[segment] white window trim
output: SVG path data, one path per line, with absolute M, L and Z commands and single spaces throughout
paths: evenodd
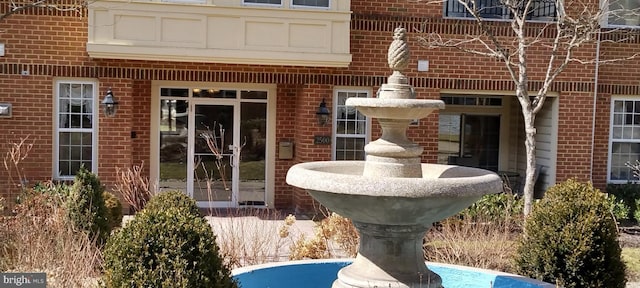
M 632 180 L 612 180 L 611 177 L 612 151 L 612 146 L 613 142 L 619 142 L 640 143 L 640 138 L 636 141 L 626 140 L 622 139 L 620 140 L 614 141 L 613 136 L 614 110 L 614 105 L 615 101 L 629 101 L 640 102 L 640 97 L 628 96 L 612 96 L 610 102 L 609 132 L 608 143 L 607 166 L 607 173 L 606 175 L 607 183 L 612 184 L 626 184 Z
M 54 134 L 53 156 L 52 171 L 52 179 L 61 180 L 73 180 L 76 176 L 59 176 L 59 161 L 59 146 L 60 142 L 59 135 L 60 131 L 76 132 L 89 130 L 86 128 L 59 128 L 59 118 L 60 108 L 59 106 L 60 84 L 93 84 L 92 126 L 91 130 L 92 134 L 92 165 L 91 169 L 92 173 L 98 175 L 98 125 L 100 113 L 100 109 L 99 105 L 100 101 L 98 91 L 98 81 L 94 79 L 55 79 L 54 82 L 53 92 L 54 110 L 53 118 Z
M 337 111 L 338 95 L 340 92 L 355 93 L 366 93 L 369 99 L 372 97 L 373 93 L 371 89 L 355 88 L 351 87 L 336 87 L 333 92 L 332 111 L 332 127 L 331 158 L 334 162 L 336 158 L 336 140 L 339 135 L 344 137 L 363 138 L 365 139 L 365 145 L 371 141 L 371 117 L 366 117 L 366 129 L 364 137 L 360 137 L 362 134 L 337 134 Z

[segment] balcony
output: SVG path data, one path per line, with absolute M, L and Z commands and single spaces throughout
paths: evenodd
M 509 9 L 502 5 L 500 0 L 467 0 L 471 8 L 474 2 L 476 2 L 478 13 L 482 19 L 501 19 L 508 20 L 513 18 L 513 16 L 509 10 Z M 530 8 L 526 18 L 527 20 L 540 21 L 554 21 L 557 17 L 555 4 L 555 0 L 534 0 Z M 447 0 L 445 3 L 445 17 L 456 18 L 472 18 L 472 16 L 460 2 L 462 0 Z M 527 2 L 522 1 L 523 4 Z
M 282 0 L 281 5 L 244 3 L 240 0 L 171 0 L 173 2 L 113 0 L 90 1 L 87 51 L 91 57 L 98 58 L 246 64 L 333 67 L 346 67 L 351 63 L 350 44 L 350 0 L 331 1 L 331 6 L 322 8 L 301 6 L 290 0 Z

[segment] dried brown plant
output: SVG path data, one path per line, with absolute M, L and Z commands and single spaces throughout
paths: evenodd
M 47 276 L 47 287 L 95 287 L 100 274 L 100 268 L 102 259 L 101 252 L 85 233 L 74 230 L 67 216 L 62 200 L 59 195 L 43 194 L 35 194 L 31 197 L 26 198 L 15 208 L 16 216 L 0 218 L 0 260 L 0 271 L 31 272 L 45 272 Z
M 455 216 L 439 223 L 429 231 L 425 237 L 423 248 L 425 257 L 427 261 L 446 263 L 509 272 L 513 272 L 512 260 L 515 252 L 517 240 L 520 234 L 514 231 L 513 226 L 500 222 L 460 220 Z
M 144 176 L 143 170 L 144 162 L 139 165 L 135 165 L 132 167 L 124 169 L 117 168 L 117 172 L 118 176 L 117 181 L 115 184 L 115 192 L 120 194 L 122 198 L 131 208 L 135 212 L 142 210 L 154 193 L 154 189 L 151 185 L 148 177 Z
M 224 216 L 208 217 L 214 231 L 218 238 L 216 238 L 222 254 L 230 267 L 235 268 L 245 266 L 285 260 L 284 254 L 287 242 L 288 234 L 284 237 L 278 237 L 287 227 L 281 222 L 282 216 L 278 211 L 268 209 L 252 208 L 245 209 L 227 209 Z
M 3 158 L 3 164 L 4 168 L 7 172 L 10 184 L 13 187 L 17 187 L 24 191 L 28 182 L 28 181 L 22 167 L 20 166 L 23 160 L 26 159 L 32 149 L 34 144 L 34 140 L 30 140 L 30 135 L 20 138 L 19 141 L 15 142 L 9 144 L 9 148 Z
M 355 257 L 357 253 L 359 242 L 359 236 L 356 229 L 351 220 L 334 213 L 324 210 L 325 218 L 318 222 L 312 238 L 308 239 L 303 235 L 300 235 L 296 242 L 290 247 L 290 260 L 298 260 L 307 258 L 312 259 L 319 259 L 337 257 Z M 334 247 L 334 244 L 339 247 Z

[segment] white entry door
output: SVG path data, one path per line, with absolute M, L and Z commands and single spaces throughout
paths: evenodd
M 160 165 L 159 182 L 161 190 L 177 189 L 183 191 L 197 201 L 199 207 L 205 208 L 214 207 L 263 206 L 266 202 L 266 184 L 267 102 L 261 99 L 244 99 L 240 97 L 232 98 L 236 91 L 222 91 L 228 99 L 196 98 L 168 100 L 161 100 L 161 118 L 160 141 Z M 238 91 L 238 94 L 253 91 Z

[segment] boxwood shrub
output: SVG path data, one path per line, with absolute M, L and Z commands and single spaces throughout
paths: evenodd
M 541 202 L 537 204 L 526 220 L 524 236 L 517 249 L 515 260 L 518 273 L 568 288 L 579 287 L 591 287 L 624 288 L 626 283 L 625 274 L 625 266 L 621 259 L 621 249 L 617 240 L 617 230 L 615 221 L 610 212 L 610 206 L 604 194 L 589 183 L 582 183 L 572 179 L 549 188 Z
M 107 220 L 110 230 L 112 230 L 117 227 L 120 227 L 122 222 L 123 217 L 123 213 L 122 211 L 123 207 L 121 202 L 118 197 L 111 193 L 107 191 L 103 192 L 103 196 L 107 210 Z
M 68 195 L 65 200 L 70 219 L 75 227 L 81 230 L 86 231 L 91 238 L 96 240 L 98 244 L 103 245 L 109 235 L 111 230 L 107 221 L 107 210 L 103 196 L 104 188 L 96 175 L 92 173 L 82 166 L 77 173 L 73 184 L 68 192 Z
M 185 196 L 185 200 L 174 193 L 164 194 L 154 197 L 149 204 L 121 229 L 112 235 L 107 243 L 104 253 L 104 266 L 105 272 L 104 281 L 107 287 L 237 287 L 237 283 L 230 277 L 230 270 L 223 262 L 210 225 L 199 214 L 194 200 Z M 178 199 L 182 200 L 171 202 L 162 202 Z
M 152 197 L 149 201 L 145 206 L 145 210 L 153 210 L 157 211 L 166 210 L 170 208 L 174 208 L 183 209 L 187 213 L 195 215 L 201 215 L 197 206 L 197 205 L 193 199 L 182 192 L 177 190 L 163 192 Z

